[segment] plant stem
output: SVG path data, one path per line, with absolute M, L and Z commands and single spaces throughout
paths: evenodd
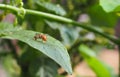
M 98 34 L 110 40 L 115 43 L 115 44 L 120 45 L 120 40 L 119 40 L 114 37 L 104 33 L 105 32 L 100 31 L 96 29 L 92 26 L 87 26 L 79 23 L 71 19 L 60 16 L 54 15 L 52 14 L 39 11 L 29 10 L 30 9 L 25 9 L 26 13 L 27 14 L 39 16 L 49 19 L 51 19 L 57 21 L 58 21 L 69 24 L 73 24 L 74 26 L 78 26 L 83 28 L 87 30 Z M 0 9 L 4 9 L 2 10 L 6 9 L 10 10 L 16 13 L 21 11 L 21 9 L 10 5 L 0 4 Z

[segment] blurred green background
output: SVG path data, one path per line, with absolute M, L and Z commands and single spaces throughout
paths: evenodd
M 24 19 L 18 16 L 16 16 L 12 14 L 8 11 L 4 10 L 5 11 L 0 11 L 0 19 L 1 21 L 13 23 L 15 26 L 17 20 L 17 25 L 19 25 L 24 29 L 31 30 L 48 34 L 60 41 L 62 42 L 62 43 L 67 49 L 70 56 L 73 70 L 73 75 L 69 75 L 56 63 L 45 55 L 39 52 L 36 52 L 37 50 L 29 46 L 22 42 L 16 40 L 0 39 L 0 77 L 118 77 L 119 75 L 119 51 L 117 45 L 113 43 L 107 39 L 99 35 L 76 26 L 71 24 L 67 24 L 59 22 L 54 21 L 50 19 L 49 20 L 42 17 L 34 16 L 30 15 L 26 15 Z M 40 11 L 41 11 L 65 17 L 70 18 L 83 24 L 87 26 L 93 26 L 97 29 L 106 33 L 104 34 L 112 35 L 116 37 L 117 38 L 119 38 L 120 34 L 120 2 L 119 0 L 113 1 L 115 0 L 23 0 L 24 4 L 24 8 Z M 9 4 L 10 5 L 18 7 L 17 6 L 17 0 L 0 0 L 1 3 Z M 15 57 L 14 54 L 16 54 L 20 57 L 18 58 Z

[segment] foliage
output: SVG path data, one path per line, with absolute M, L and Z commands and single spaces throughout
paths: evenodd
M 15 32 L 13 27 L 13 30 L 10 28 L 7 30 L 2 29 L 1 32 L 2 30 L 1 34 L 4 33 L 2 37 L 5 38 L 12 39 L 16 39 L 26 43 L 32 47 L 42 52 L 53 59 L 62 66 L 69 72 L 67 73 L 71 73 L 71 68 L 69 57 L 67 51 L 62 44 L 48 35 L 46 35 L 47 37 L 47 41 L 45 42 L 41 40 L 34 40 L 34 35 L 35 37 L 36 32 L 24 30 L 20 30 L 14 29 L 16 30 Z M 4 26 L 4 24 L 1 25 Z M 10 29 L 11 31 L 8 30 Z M 60 62 L 62 63 L 59 63 Z
M 79 51 L 83 57 L 84 57 L 88 64 L 91 68 L 91 70 L 92 68 L 95 73 L 96 73 L 97 77 L 104 77 L 102 76 L 111 77 L 115 77 L 115 74 L 114 76 L 110 70 L 111 68 L 107 66 L 107 68 L 104 63 L 98 60 L 95 54 L 95 52 L 90 49 L 85 45 L 80 45 L 79 50 Z M 97 67 L 96 68 L 96 66 L 97 66 Z M 108 68 L 109 68 L 109 69 L 108 70 Z M 100 73 L 100 71 L 101 71 L 101 72 Z
M 65 11 L 59 4 L 55 5 L 51 3 L 47 2 L 42 1 L 44 2 L 40 1 L 36 1 L 36 3 L 37 5 L 42 7 L 46 9 L 47 10 L 62 16 L 67 14 L 66 13 Z
M 7 2 L 6 1 L 8 0 L 4 0 L 0 5 L 0 9 L 2 9 L 2 12 L 0 14 L 0 49 L 0 65 L 2 65 L 6 71 L 8 75 L 8 77 L 65 77 L 64 72 L 61 73 L 63 74 L 58 74 L 57 70 L 63 68 L 68 74 L 72 74 L 72 68 L 77 65 L 78 62 L 81 62 L 81 60 L 85 60 L 91 69 L 95 72 L 97 77 L 115 77 L 115 75 L 113 71 L 113 69 L 106 64 L 101 61 L 96 57 L 96 53 L 100 51 L 100 49 L 105 47 L 114 48 L 115 46 L 120 44 L 120 40 L 116 38 L 113 34 L 114 34 L 114 30 L 113 29 L 115 26 L 119 17 L 117 13 L 115 12 L 119 13 L 120 1 L 118 0 L 114 1 L 114 0 L 107 1 L 109 0 L 96 0 L 40 0 L 11 0 Z M 6 18 L 9 13 L 13 13 L 15 18 L 14 19 L 12 23 L 12 18 L 10 18 L 11 22 L 8 22 Z M 35 40 L 36 33 L 38 34 L 42 34 L 47 37 L 47 41 L 45 41 L 40 37 L 36 37 L 39 39 Z M 70 55 L 70 57 L 69 58 L 68 51 Z M 71 66 L 71 62 L 72 62 L 72 67 Z M 75 58 L 79 58 L 78 60 Z M 97 50 L 94 49 L 96 48 Z M 70 60 L 71 57 L 71 61 Z
M 107 12 L 120 11 L 120 1 L 119 0 L 113 1 L 115 0 L 107 0 L 109 1 L 100 0 L 100 4 L 106 12 Z

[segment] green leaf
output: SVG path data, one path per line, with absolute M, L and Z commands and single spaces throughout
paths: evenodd
M 11 33 L 11 31 L 18 31 L 22 29 L 19 27 L 14 27 L 13 24 L 2 22 L 0 24 L 0 36 L 4 36 L 9 33 Z
M 21 70 L 18 64 L 17 65 L 17 61 L 10 55 L 7 56 L 3 58 L 2 59 L 2 63 L 4 67 L 7 72 L 9 77 L 19 77 L 21 72 Z
M 48 35 L 46 35 L 47 37 L 47 41 L 45 42 L 44 43 L 41 39 L 35 40 L 34 39 L 35 34 L 39 32 L 30 31 L 26 30 L 16 30 L 16 32 L 13 28 L 13 31 L 8 32 L 8 29 L 7 31 L 5 30 L 4 29 L 1 33 L 0 31 L 0 34 L 4 34 L 3 33 L 6 35 L 0 37 L 10 39 L 16 39 L 21 41 L 36 49 L 40 51 L 46 55 L 51 58 L 59 64 L 70 74 L 72 73 L 71 65 L 70 60 L 68 53 L 66 49 L 60 42 Z M 1 25 L 0 23 L 0 26 L 4 26 L 5 25 Z
M 10 4 L 16 6 L 20 6 L 20 3 L 23 1 L 21 0 L 10 0 Z
M 117 22 L 118 18 L 115 14 L 109 13 L 107 13 L 102 9 L 103 8 L 98 5 L 93 5 L 95 6 L 90 7 L 88 11 L 89 15 L 91 19 L 92 24 L 96 26 L 100 25 L 98 26 L 102 27 L 100 26 L 110 28 L 115 26 Z
M 95 51 L 94 53 L 92 50 L 91 50 L 85 45 L 80 45 L 79 50 L 82 55 L 86 57 L 96 57 Z
M 95 52 L 85 45 L 80 45 L 79 50 L 80 53 L 84 58 L 87 62 L 91 69 L 96 73 L 97 77 L 113 77 L 112 73 L 111 72 L 105 65 L 106 64 L 103 64 L 100 60 L 99 61 L 95 55 Z
M 71 26 L 67 26 L 64 24 L 58 23 L 58 22 L 44 21 L 53 29 L 58 29 L 60 32 L 61 37 L 62 37 L 63 44 L 68 48 L 70 48 L 70 46 L 71 46 L 75 43 L 79 36 L 79 30 L 77 30 L 77 28 Z
M 120 0 L 100 0 L 100 4 L 106 12 L 111 12 L 115 11 L 116 7 L 117 8 L 120 7 L 120 3 Z M 119 11 L 118 9 L 116 10 L 120 12 L 120 8 L 119 9 Z
M 0 25 L 0 33 L 5 32 L 16 31 L 22 29 L 19 27 L 14 27 L 13 24 L 8 23 L 4 22 L 1 22 Z
M 39 58 L 35 60 L 32 62 L 31 63 L 29 67 L 29 71 L 31 76 L 34 77 L 56 77 L 57 73 L 58 66 L 57 65 L 55 62 L 48 58 L 44 58 L 43 57 Z
M 55 12 L 54 13 L 62 16 L 66 15 L 66 11 L 58 4 L 56 5 L 52 3 L 48 2 L 40 1 L 36 1 L 37 4 L 42 7 L 51 12 Z

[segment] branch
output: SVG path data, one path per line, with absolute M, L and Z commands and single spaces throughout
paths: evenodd
M 24 9 L 26 12 L 26 14 L 34 15 L 43 17 L 48 19 L 52 19 L 53 20 L 58 21 L 69 24 L 73 24 L 74 26 L 78 26 L 83 28 L 87 30 L 98 34 L 110 40 L 115 43 L 115 44 L 120 45 L 120 40 L 115 38 L 115 37 L 109 35 L 104 33 L 105 32 L 100 31 L 96 29 L 92 26 L 87 26 L 79 23 L 75 21 L 68 18 L 63 17 L 55 15 L 52 14 L 39 11 L 30 10 L 28 9 Z M 0 4 L 0 9 L 7 10 L 5 9 L 10 10 L 16 13 L 21 12 L 21 9 L 10 5 Z

